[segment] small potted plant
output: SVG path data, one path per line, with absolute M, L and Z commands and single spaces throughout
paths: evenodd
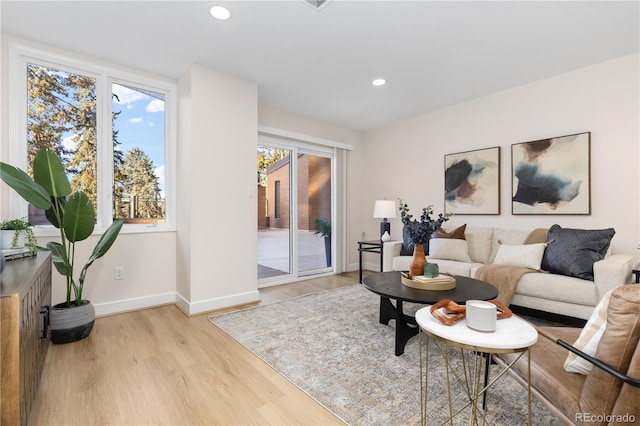
M 10 219 L 0 222 L 0 248 L 5 250 L 10 249 L 22 249 L 26 247 L 31 251 L 35 251 L 37 246 L 37 241 L 35 237 L 31 226 L 28 222 L 26 218 L 18 218 L 14 219 Z
M 321 218 L 316 218 L 314 223 L 316 232 L 315 231 L 315 235 L 319 235 L 324 237 L 325 249 L 326 258 L 327 266 L 330 267 L 331 265 L 331 223 L 329 219 L 325 217 L 319 217 Z
M 423 208 L 419 220 L 413 219 L 413 215 L 410 213 L 408 205 L 404 203 L 402 199 L 398 199 L 399 210 L 401 214 L 401 219 L 408 231 L 410 240 L 415 244 L 414 251 L 414 256 L 410 266 L 410 276 L 415 276 L 422 275 L 424 271 L 424 266 L 427 261 L 425 255 L 423 244 L 430 239 L 432 234 L 446 221 L 448 221 L 452 213 L 438 214 L 437 218 L 433 218 L 433 204 Z

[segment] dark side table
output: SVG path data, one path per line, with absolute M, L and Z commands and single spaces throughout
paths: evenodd
M 638 265 L 632 270 L 632 274 L 633 274 L 635 278 L 634 282 L 637 284 L 640 283 L 640 265 Z
M 358 241 L 359 261 L 359 283 L 362 283 L 362 277 L 363 265 L 362 256 L 363 252 L 376 253 L 380 255 L 380 273 L 383 269 L 383 247 L 384 243 L 380 240 L 371 240 L 369 241 Z

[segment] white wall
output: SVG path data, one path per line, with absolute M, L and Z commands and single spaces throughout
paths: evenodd
M 179 80 L 179 104 L 182 109 L 178 118 L 179 133 L 178 150 L 178 202 L 177 261 L 179 265 L 177 279 L 178 305 L 189 314 L 258 300 L 257 283 L 257 199 L 248 195 L 250 188 L 255 192 L 256 178 L 257 115 L 257 85 L 198 65 L 191 65 Z
M 114 244 L 105 256 L 95 261 L 88 271 L 83 294 L 84 299 L 91 300 L 95 307 L 97 316 L 175 302 L 175 232 L 156 232 L 158 233 L 134 234 L 121 233 Z M 76 253 L 76 277 L 98 241 L 99 236 L 93 236 L 77 244 Z M 52 302 L 56 304 L 66 300 L 66 280 L 54 270 L 52 276 Z M 114 280 L 114 267 L 124 267 L 124 280 Z M 37 240 L 43 246 L 50 241 L 59 241 L 59 239 L 42 237 Z
M 501 146 L 501 214 L 492 216 L 459 215 L 451 219 L 447 225 L 472 224 L 520 229 L 547 226 L 557 223 L 564 227 L 589 228 L 615 227 L 616 233 L 612 245 L 613 251 L 634 254 L 639 240 L 639 119 L 639 55 L 634 54 L 536 82 L 402 121 L 367 133 L 365 159 L 367 169 L 366 184 L 362 186 L 361 203 L 372 206 L 375 199 L 386 196 L 392 199 L 402 197 L 414 213 L 429 204 L 433 204 L 437 213 L 444 210 L 444 154 L 497 146 Z M 512 216 L 511 211 L 511 144 L 582 132 L 591 131 L 591 215 Z M 378 230 L 378 220 L 372 219 L 367 211 L 362 220 L 362 230 L 372 235 Z M 392 220 L 392 238 L 401 239 L 402 225 L 399 218 Z M 357 251 L 352 251 L 352 260 L 357 262 Z

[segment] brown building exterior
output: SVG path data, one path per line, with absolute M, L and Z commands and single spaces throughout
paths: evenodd
M 298 158 L 298 175 L 297 179 L 298 191 L 298 225 L 300 229 L 314 231 L 315 218 L 331 218 L 331 159 L 312 155 L 300 154 Z M 290 228 L 290 167 L 289 156 L 274 164 L 267 169 L 267 181 L 266 194 L 261 198 L 261 193 L 265 192 L 259 184 L 258 190 L 258 229 L 264 229 L 273 228 L 286 229 Z

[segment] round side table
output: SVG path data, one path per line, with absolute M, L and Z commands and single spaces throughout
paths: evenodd
M 495 332 L 477 331 L 467 327 L 465 318 L 452 326 L 444 325 L 431 314 L 429 305 L 416 312 L 415 318 L 420 330 L 421 420 L 426 426 L 428 390 L 429 338 L 438 342 L 445 362 L 449 408 L 449 422 L 453 425 L 453 418 L 471 405 L 470 424 L 476 424 L 478 416 L 483 414 L 479 411 L 478 402 L 480 396 L 486 397 L 488 389 L 514 365 L 538 341 L 538 333 L 531 324 L 515 316 L 497 321 Z M 458 387 L 466 392 L 469 400 L 465 405 L 454 412 L 452 404 L 450 372 L 459 379 L 459 372 L 453 371 L 448 350 L 450 346 L 460 348 L 463 359 L 476 360 L 470 363 L 462 362 L 464 377 L 462 387 Z M 489 362 L 483 362 L 484 359 L 489 360 L 492 354 L 521 352 L 519 356 L 489 382 Z M 531 425 L 530 362 L 527 369 L 528 393 L 528 424 Z M 484 365 L 484 386 L 480 381 Z M 422 341 L 422 334 L 426 335 L 426 346 Z

